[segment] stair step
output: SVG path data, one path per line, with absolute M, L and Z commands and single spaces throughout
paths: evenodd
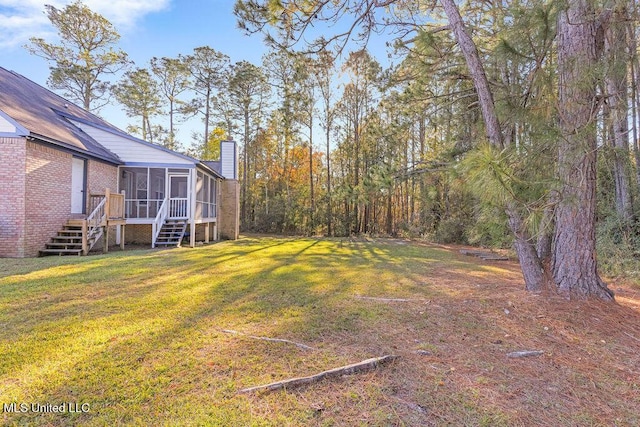
M 83 228 L 84 220 L 72 218 L 68 221 L 57 234 L 51 238 L 49 242 L 45 244 L 45 248 L 39 251 L 40 256 L 49 255 L 83 255 Z M 87 237 L 88 248 L 91 248 L 100 236 L 99 233 Z
M 81 235 L 75 236 L 61 236 L 60 235 L 52 237 L 52 239 L 63 241 L 69 241 L 78 240 L 82 240 L 82 236 Z
M 82 243 L 80 242 L 50 242 L 45 244 L 47 248 L 51 248 L 62 247 L 64 248 L 69 247 L 80 247 L 81 249 Z
M 168 220 L 163 224 L 156 241 L 156 245 L 163 246 L 180 246 L 186 230 L 187 225 L 186 221 L 182 220 Z
M 74 254 L 79 255 L 82 253 L 82 249 L 44 249 L 39 251 L 41 255 L 42 254 L 54 254 L 58 255 L 69 254 Z

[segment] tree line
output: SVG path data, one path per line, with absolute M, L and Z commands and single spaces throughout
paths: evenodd
M 612 293 L 600 278 L 596 261 L 596 239 L 637 251 L 640 190 L 638 131 L 640 120 L 637 5 L 631 0 L 553 2 L 538 0 L 457 3 L 443 0 L 426 5 L 421 2 L 373 2 L 354 0 L 343 3 L 239 0 L 234 11 L 246 32 L 265 32 L 272 48 L 257 65 L 243 61 L 232 64 L 226 55 L 208 46 L 176 58 L 154 58 L 146 68 L 128 69 L 111 92 L 137 124 L 128 129 L 144 138 L 204 159 L 215 157 L 215 141 L 233 137 L 241 147 L 241 225 L 247 231 L 343 236 L 357 234 L 417 236 L 439 241 L 515 247 L 529 291 L 548 289 L 572 297 L 612 298 Z M 107 66 L 55 63 L 49 84 L 85 102 L 87 91 L 71 91 L 68 86 L 75 79 L 56 68 L 83 75 L 123 71 L 127 55 L 114 49 L 117 37 L 107 39 L 109 58 L 117 59 Z M 392 27 L 398 36 L 394 46 L 401 61 L 395 66 L 383 66 L 362 46 L 348 53 L 347 39 Z M 314 24 L 347 19 L 353 30 L 301 44 L 302 34 Z M 202 131 L 190 147 L 178 145 L 177 124 L 194 115 L 202 118 Z M 33 39 L 31 51 L 56 61 L 56 49 L 43 40 Z M 90 13 L 80 2 L 61 10 L 46 7 L 52 23 L 75 7 Z M 95 102 L 103 98 L 103 86 L 97 85 Z

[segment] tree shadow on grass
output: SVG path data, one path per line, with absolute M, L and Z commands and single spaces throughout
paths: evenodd
M 518 273 L 508 266 L 467 262 L 454 253 L 407 245 L 365 242 L 340 243 L 330 239 L 269 239 L 266 245 L 258 239 L 201 248 L 155 252 L 136 257 L 109 258 L 110 279 L 98 275 L 97 264 L 64 278 L 84 281 L 86 286 L 66 287 L 55 281 L 40 290 L 16 314 L 0 309 L 7 328 L 22 334 L 3 332 L 0 336 L 11 352 L 4 353 L 6 369 L 0 374 L 0 386 L 46 402 L 77 400 L 91 401 L 96 411 L 62 418 L 52 413 L 36 419 L 26 415 L 9 421 L 48 424 L 187 424 L 181 414 L 188 407 L 192 423 L 239 425 L 279 420 L 294 425 L 308 425 L 308 402 L 324 399 L 346 409 L 320 416 L 319 421 L 338 421 L 350 411 L 407 413 L 400 399 L 431 408 L 448 407 L 445 423 L 460 423 L 490 419 L 499 424 L 501 417 L 521 424 L 543 419 L 512 414 L 501 399 L 522 413 L 534 413 L 537 403 L 552 404 L 551 392 L 522 392 L 536 380 L 536 370 L 514 371 L 523 365 L 506 359 L 505 352 L 531 346 L 556 354 L 571 340 L 571 331 L 557 332 L 569 322 L 585 321 L 577 313 L 557 325 L 546 321 L 554 317 L 553 309 L 524 294 Z M 390 352 L 402 354 L 402 359 L 387 370 L 352 382 L 346 381 L 304 389 L 296 400 L 286 393 L 261 400 L 235 395 L 238 388 L 316 372 Z M 574 378 L 589 376 L 589 371 L 575 366 L 567 359 L 544 358 L 547 363 L 535 367 L 539 375 L 558 377 L 552 386 L 566 393 Z M 318 348 L 311 353 L 280 343 L 267 343 L 220 332 L 230 328 L 250 334 L 290 339 Z M 607 368 L 614 354 L 628 351 L 617 343 L 628 329 L 610 334 L 614 341 L 598 360 Z M 345 401 L 345 393 L 363 393 L 360 382 L 374 387 L 352 407 Z M 408 298 L 413 301 L 397 303 L 355 299 L 359 295 Z M 592 346 L 566 354 L 587 358 Z M 628 314 L 632 324 L 640 327 L 636 311 Z M 554 414 L 564 416 L 568 408 L 556 407 Z M 418 349 L 429 351 L 428 357 L 415 355 Z M 582 326 L 597 329 L 598 320 Z M 435 419 L 419 414 L 423 423 Z M 407 422 L 416 413 L 400 417 Z

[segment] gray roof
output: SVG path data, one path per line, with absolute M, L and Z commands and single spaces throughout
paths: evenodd
M 205 164 L 207 166 L 221 176 L 222 165 L 220 160 L 216 161 L 202 161 L 201 163 Z
M 70 102 L 28 79 L 18 74 L 0 67 L 0 110 L 26 129 L 31 137 L 75 152 L 117 164 L 122 164 L 120 159 L 67 120 L 64 115 L 74 116 L 101 127 L 109 128 L 120 133 L 123 132 L 97 116 Z

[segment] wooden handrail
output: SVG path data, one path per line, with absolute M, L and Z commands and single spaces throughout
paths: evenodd
M 89 211 L 93 211 L 98 204 L 104 199 L 106 200 L 106 205 L 105 209 L 106 215 L 106 220 L 121 220 L 125 219 L 125 195 L 124 191 L 121 193 L 112 193 L 109 188 L 106 188 L 104 193 L 90 193 Z
M 111 193 L 109 189 L 106 189 L 106 196 L 108 201 L 107 208 L 107 220 L 112 219 L 124 219 L 125 215 L 125 197 L 124 193 Z
M 92 248 L 88 246 L 88 241 L 95 236 L 99 236 L 102 232 L 102 227 L 105 221 L 105 208 L 108 198 L 104 197 L 83 222 L 82 233 L 82 245 L 84 256 Z M 94 242 L 97 240 L 97 237 Z
M 168 213 L 168 197 L 165 197 L 152 224 L 152 248 L 155 248 L 155 244 L 160 233 L 162 226 L 163 225 Z

